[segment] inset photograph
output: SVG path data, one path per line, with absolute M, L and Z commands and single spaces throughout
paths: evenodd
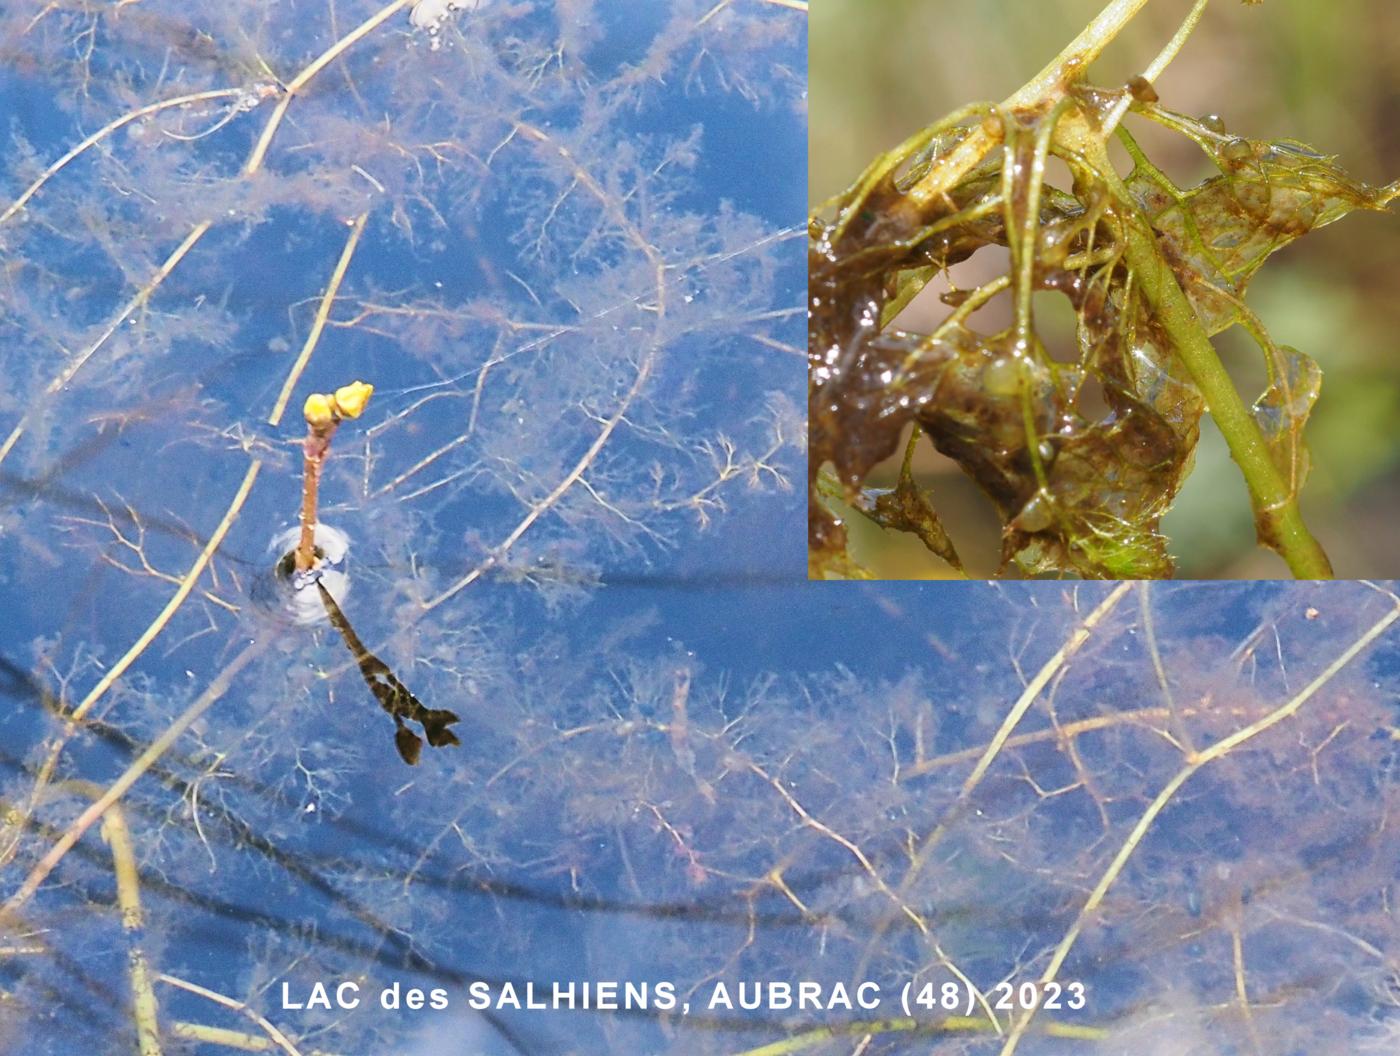
M 1390 536 L 1400 507 L 1400 362 L 1395 353 L 1400 225 L 1391 206 L 1400 191 L 1400 12 L 1381 2 L 1162 3 L 1067 0 L 1028 7 L 919 0 L 832 0 L 812 14 L 809 265 L 809 574 L 815 578 L 1317 578 L 1397 575 L 1400 561 Z

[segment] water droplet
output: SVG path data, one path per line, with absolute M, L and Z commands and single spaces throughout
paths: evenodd
M 1220 135 L 1226 134 L 1226 126 L 1223 118 L 1216 114 L 1204 114 L 1199 119 L 1200 123 L 1210 131 Z
M 1220 154 L 1224 161 L 1234 166 L 1252 159 L 1254 155 L 1253 149 L 1247 140 L 1240 138 L 1229 140 L 1221 149 Z
M 1053 521 L 1052 501 L 1043 490 L 1037 492 L 1023 507 L 1015 520 L 1016 527 L 1022 531 L 1030 533 L 1042 531 L 1050 527 Z

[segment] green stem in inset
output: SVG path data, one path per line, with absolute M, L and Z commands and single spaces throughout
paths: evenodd
M 1141 220 L 1128 225 L 1126 259 L 1137 277 L 1144 296 L 1201 393 L 1247 484 L 1261 543 L 1277 551 L 1297 579 L 1331 579 L 1333 570 L 1325 553 L 1304 524 L 1296 495 L 1275 463 L 1257 423 L 1243 401 L 1167 262 L 1163 258 L 1150 230 Z
M 1333 573 L 1328 557 L 1303 522 L 1297 496 L 1272 457 L 1258 424 L 1242 399 L 1159 246 L 1150 223 L 1112 166 L 1105 143 L 1085 126 L 1062 121 L 1058 143 L 1079 153 L 1106 183 L 1120 208 L 1128 212 L 1124 226 L 1125 260 L 1161 328 L 1196 385 L 1246 481 L 1260 541 L 1283 557 L 1295 579 L 1330 579 Z

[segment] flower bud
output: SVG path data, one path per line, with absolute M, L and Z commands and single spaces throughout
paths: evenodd
M 306 398 L 303 411 L 306 422 L 314 428 L 322 428 L 331 424 L 335 418 L 335 411 L 332 405 L 331 398 L 323 394 L 314 393 Z
M 359 418 L 373 392 L 373 386 L 360 380 L 336 390 L 333 400 L 336 411 L 341 418 Z

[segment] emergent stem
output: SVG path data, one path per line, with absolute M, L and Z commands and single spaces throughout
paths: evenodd
M 317 520 L 318 491 L 322 465 L 329 450 L 330 442 L 337 423 L 333 421 L 324 426 L 309 426 L 307 437 L 303 443 L 304 463 L 303 494 L 300 515 L 300 537 L 295 553 L 295 568 L 301 572 L 309 571 L 315 564 L 314 537 Z

